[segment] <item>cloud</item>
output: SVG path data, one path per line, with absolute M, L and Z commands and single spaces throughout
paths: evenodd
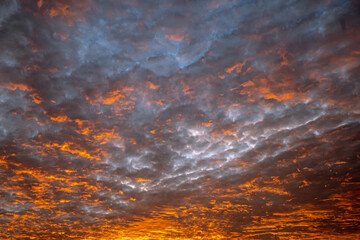
M 97 238 L 101 239 L 174 238 L 224 239 L 228 238 L 271 239 L 303 238 L 301 239 L 358 237 L 357 197 L 359 161 L 359 61 L 358 6 L 352 1 L 195 1 L 69 1 L 19 1 L 4 1 L 0 6 L 0 175 L 5 181 L 0 189 L 0 238 L 73 239 Z

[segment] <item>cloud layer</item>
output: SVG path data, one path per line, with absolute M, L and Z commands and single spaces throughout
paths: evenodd
M 347 239 L 359 237 L 360 106 L 359 102 L 360 80 L 360 5 L 351 0 L 313 1 L 214 1 L 102 1 L 98 0 L 74 1 L 45 1 L 5 0 L 0 5 L 0 175 L 3 182 L 0 191 L 0 239 L 226 239 Z

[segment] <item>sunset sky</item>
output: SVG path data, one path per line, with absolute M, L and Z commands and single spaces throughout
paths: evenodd
M 360 240 L 360 2 L 353 0 L 0 0 L 0 239 L 60 239 L 101 240 L 142 239 L 343 239 Z

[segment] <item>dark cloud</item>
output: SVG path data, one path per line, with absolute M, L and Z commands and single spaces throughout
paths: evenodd
M 359 5 L 350 0 L 314 1 L 127 1 L 36 1 L 15 0 L 0 2 L 0 175 L 3 183 L 0 189 L 0 239 L 180 239 L 184 238 L 219 239 L 304 239 L 327 238 L 346 239 L 359 237 L 359 185 L 360 135 L 359 74 L 360 64 Z

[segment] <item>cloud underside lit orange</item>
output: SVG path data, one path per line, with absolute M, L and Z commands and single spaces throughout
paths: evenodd
M 0 239 L 263 239 L 358 239 L 360 219 L 360 106 L 359 102 L 360 82 L 360 5 L 352 0 L 290 1 L 142 1 L 88 0 L 84 1 L 6 0 L 0 6 L 0 180 Z

